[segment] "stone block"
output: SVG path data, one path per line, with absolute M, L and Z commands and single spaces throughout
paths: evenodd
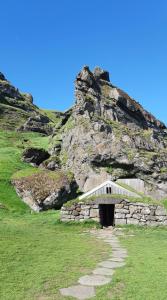
M 65 211 L 61 211 L 61 215 L 69 215 L 71 213 L 67 210 L 63 210 Z
M 127 209 L 129 210 L 129 205 L 123 205 L 125 206 L 122 208 Z
M 129 210 L 128 209 L 120 208 L 116 208 L 115 211 L 115 213 L 123 213 L 128 214 L 129 212 Z
M 143 217 L 142 216 L 141 214 L 133 214 L 132 218 L 139 220 Z
M 132 214 L 128 213 L 130 214 L 126 214 L 126 218 L 131 218 L 132 216 Z
M 126 219 L 125 218 L 123 219 L 115 219 L 115 225 L 122 225 L 126 224 Z
M 64 215 L 63 214 L 62 219 L 71 219 L 71 215 Z
M 72 214 L 74 215 L 72 216 L 79 216 L 80 213 L 78 211 L 74 210 L 73 210 Z
M 115 219 L 124 219 L 125 218 L 125 214 L 119 213 L 115 213 Z
M 139 220 L 131 218 L 128 218 L 127 220 L 127 224 L 139 225 L 137 224 L 139 224 Z
M 142 218 L 139 220 L 139 221 L 143 223 L 146 223 L 146 219 Z
M 61 218 L 61 221 L 64 222 L 70 222 L 71 220 L 72 219 Z
M 153 208 L 150 208 L 150 215 L 153 216 L 155 215 L 155 210 L 157 209 Z
M 147 219 L 146 220 L 146 221 L 150 221 L 152 217 L 155 217 L 153 216 L 147 215 L 143 215 L 143 218 Z
M 138 207 L 133 205 L 130 205 L 129 208 L 130 214 L 132 214 L 138 212 Z
M 90 209 L 82 209 L 81 212 L 82 215 L 85 216 L 89 216 L 90 214 Z
M 149 207 L 145 207 L 141 210 L 141 214 L 148 215 L 149 215 L 151 211 Z
M 150 221 L 149 226 L 158 226 L 159 225 L 158 222 L 154 221 Z
M 165 222 L 163 221 L 167 220 L 167 216 L 156 216 L 156 220 L 159 222 Z
M 146 226 L 146 222 L 141 221 L 140 220 L 139 225 L 144 226 Z
M 90 209 L 90 217 L 93 218 L 99 217 L 99 209 Z
M 61 211 L 66 211 L 67 210 L 66 207 L 62 206 L 61 209 Z
M 164 208 L 160 206 L 158 206 L 155 212 L 155 215 L 162 216 L 163 216 L 167 215 L 167 213 L 165 209 L 166 208 Z

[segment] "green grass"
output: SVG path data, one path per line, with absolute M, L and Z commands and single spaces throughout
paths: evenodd
M 40 112 L 44 115 L 48 117 L 54 125 L 56 125 L 60 122 L 61 118 L 62 117 L 57 115 L 60 113 L 61 114 L 60 112 L 51 110 L 44 109 L 40 109 Z
M 12 175 L 11 179 L 18 179 L 30 176 L 34 174 L 38 174 L 43 172 L 44 171 L 38 168 L 25 168 L 27 169 L 23 169 L 18 171 Z
M 20 199 L 17 195 L 11 183 L 11 179 L 13 174 L 21 169 L 22 174 L 27 173 L 32 173 L 36 171 L 36 169 L 29 165 L 21 161 L 21 153 L 28 147 L 36 147 L 43 148 L 47 149 L 48 145 L 48 137 L 43 137 L 42 135 L 35 133 L 22 133 L 7 131 L 1 131 L 0 134 L 0 203 L 4 204 L 7 209 L 14 212 L 21 212 L 21 213 L 29 211 L 29 209 Z
M 167 241 L 167 228 L 140 228 L 132 226 L 123 230 L 126 232 L 126 236 L 121 238 L 122 244 L 128 251 L 127 265 L 124 267 L 117 270 L 114 276 L 111 284 L 97 289 L 97 296 L 93 299 L 98 300 L 126 300 L 154 300 L 158 299 L 162 300 L 166 300 L 167 296 L 166 284 L 167 280 Z M 132 234 L 135 236 L 127 236 Z
M 88 273 L 103 259 L 107 258 L 109 250 L 109 246 L 103 244 L 102 241 L 97 240 L 85 232 L 93 225 L 83 224 L 78 225 L 74 224 L 70 225 L 58 222 L 58 213 L 53 212 L 20 216 L 10 214 L 6 215 L 1 211 L 0 218 L 0 262 L 1 266 L 0 279 L 0 299 L 7 300 L 19 300 L 66 299 L 59 294 L 59 288 L 66 287 L 76 283 L 79 277 Z
M 90 203 L 94 201 L 99 198 L 105 198 L 122 199 L 120 200 L 125 199 L 129 201 L 134 203 L 139 202 L 148 204 L 153 205 L 158 205 L 163 206 L 167 208 L 167 201 L 166 199 L 160 200 L 162 201 L 155 200 L 148 196 L 146 196 L 140 193 L 141 197 L 136 197 L 124 195 L 118 194 L 105 195 L 93 196 L 82 199 L 81 200 L 78 198 L 71 200 L 64 204 L 64 206 L 69 207 L 75 203 L 84 202 L 85 204 Z

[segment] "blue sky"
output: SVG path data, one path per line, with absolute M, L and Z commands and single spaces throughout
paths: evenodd
M 123 89 L 139 102 L 148 110 L 167 124 L 167 101 L 166 96 L 167 74 L 167 0 L 161 0 L 157 1 L 153 0 L 88 0 L 63 0 L 59 1 L 55 0 L 14 0 L 0 1 L 1 8 L 0 13 L 1 26 L 0 49 L 0 69 L 13 84 L 23 91 L 32 93 L 36 104 L 43 108 L 62 110 L 69 108 L 74 102 L 74 81 L 76 75 L 84 65 L 89 65 L 91 69 L 98 65 L 109 71 L 112 83 Z

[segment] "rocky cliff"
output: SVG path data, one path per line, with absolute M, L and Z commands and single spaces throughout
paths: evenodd
M 48 117 L 47 112 L 40 110 L 37 106 L 33 104 L 33 99 L 32 95 L 26 93 L 22 93 L 9 82 L 0 71 L 0 128 L 2 129 L 26 131 L 30 131 L 39 132 L 43 134 L 49 135 L 53 132 L 53 128 L 55 124 L 54 120 L 61 117 L 62 114 L 57 112 L 53 112 L 52 118 Z
M 52 142 L 52 146 L 51 155 L 58 158 L 63 169 L 73 171 L 75 179 L 81 191 L 86 191 L 107 179 L 115 180 L 119 178 L 139 178 L 145 180 L 147 193 L 157 198 L 164 198 L 167 194 L 167 130 L 165 125 L 144 109 L 141 105 L 120 89 L 114 86 L 110 81 L 108 72 L 96 67 L 92 73 L 86 65 L 76 78 L 75 85 L 76 103 L 62 123 L 55 131 Z

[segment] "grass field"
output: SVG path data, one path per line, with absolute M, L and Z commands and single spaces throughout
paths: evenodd
M 32 133 L 0 132 L 0 201 L 6 208 L 0 210 L 0 299 L 5 300 L 56 300 L 71 299 L 62 297 L 59 293 L 59 289 L 77 283 L 78 278 L 82 275 L 87 274 L 103 259 L 108 258 L 109 247 L 101 241 L 92 238 L 87 232 L 92 224 L 63 224 L 58 221 L 59 212 L 52 211 L 38 214 L 31 214 L 30 209 L 20 200 L 11 184 L 11 179 L 14 173 L 20 170 L 32 173 L 32 167 L 24 163 L 20 160 L 22 151 L 28 146 L 42 147 L 47 149 L 49 141 L 49 137 L 44 137 L 38 134 Z M 117 270 L 114 276 L 111 284 L 98 288 L 95 300 L 158 300 L 167 300 L 167 228 L 149 228 L 127 227 L 123 229 L 125 236 L 121 238 L 121 242 L 128 250 L 129 256 L 125 267 Z
M 51 213 L 31 214 L 18 215 L 1 213 L 0 218 L 0 263 L 1 267 L 0 276 L 0 299 L 7 300 L 28 300 L 65 299 L 59 295 L 59 288 L 68 286 L 76 282 L 81 275 L 89 273 L 90 270 L 95 267 L 98 261 L 108 256 L 108 247 L 104 246 L 102 242 L 91 237 L 85 232 L 90 225 L 70 225 L 60 224 L 57 220 L 58 213 L 50 212 Z
M 48 213 L 16 215 L 16 214 L 1 212 L 0 219 L 0 262 L 1 266 L 0 279 L 0 299 L 7 300 L 56 300 L 69 299 L 62 297 L 59 293 L 59 288 L 66 287 L 77 283 L 78 278 L 82 275 L 87 274 L 103 259 L 108 258 L 108 254 L 111 250 L 102 241 L 96 240 L 86 233 L 89 229 L 90 224 L 73 225 L 63 224 L 58 221 L 58 213 L 52 212 Z M 99 300 L 122 300 L 129 299 L 134 300 L 155 299 L 166 300 L 167 296 L 167 290 L 166 286 L 167 280 L 167 230 L 164 228 L 138 228 L 133 227 L 124 229 L 126 236 L 121 238 L 121 242 L 128 250 L 127 265 L 123 268 L 117 270 L 114 276 L 111 284 L 97 288 L 97 296 L 92 299 Z
M 128 251 L 129 256 L 127 259 L 127 263 L 125 267 L 117 270 L 111 284 L 98 289 L 97 296 L 93 299 L 100 300 L 110 300 L 108 299 L 117 300 L 157 300 L 155 299 L 163 300 L 167 299 L 167 228 L 150 228 L 128 227 L 124 228 L 125 236 L 121 238 L 121 243 Z

